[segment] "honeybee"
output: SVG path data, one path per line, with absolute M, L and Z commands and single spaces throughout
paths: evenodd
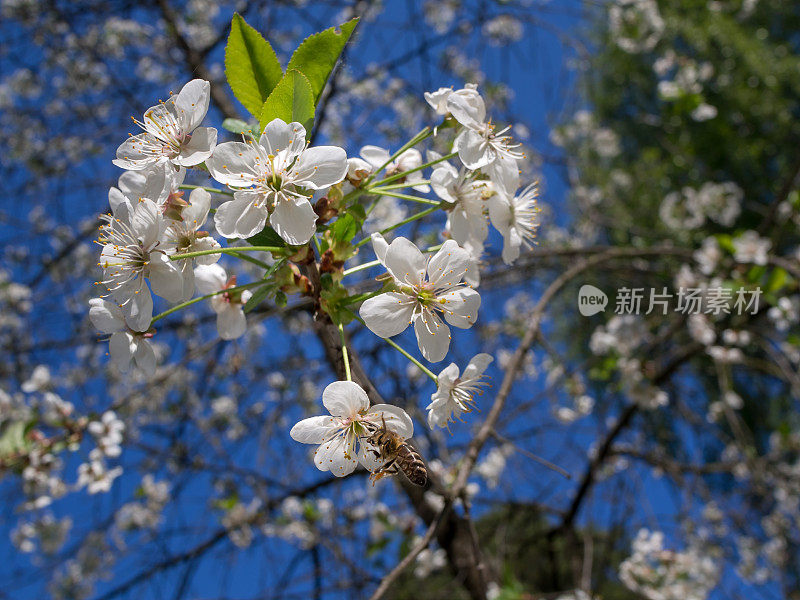
M 382 459 L 386 461 L 381 467 L 372 473 L 371 479 L 375 482 L 387 475 L 392 475 L 401 471 L 414 485 L 423 486 L 427 483 L 427 471 L 424 463 L 419 453 L 410 446 L 401 436 L 387 428 L 384 417 L 382 415 L 382 427 L 376 427 L 365 439 L 365 443 L 372 447 L 368 450 L 373 453 L 377 459 Z

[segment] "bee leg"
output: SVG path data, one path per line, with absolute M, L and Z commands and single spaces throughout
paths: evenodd
M 373 486 L 377 481 L 386 476 L 396 474 L 398 470 L 396 463 L 396 459 L 393 458 L 382 466 L 377 470 L 373 472 L 370 478 L 372 481 Z

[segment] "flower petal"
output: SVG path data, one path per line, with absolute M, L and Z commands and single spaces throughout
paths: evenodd
M 449 327 L 434 313 L 428 309 L 424 309 L 414 320 L 414 326 L 419 348 L 424 358 L 431 362 L 438 362 L 445 358 L 449 348 L 450 340 L 450 334 Z
M 119 306 L 112 302 L 103 298 L 92 298 L 89 302 L 90 306 L 89 315 L 89 319 L 94 327 L 104 333 L 113 333 L 121 331 L 126 328 L 123 312 Z
M 109 352 L 112 363 L 122 372 L 126 372 L 130 369 L 131 361 L 133 357 L 134 347 L 132 342 L 133 336 L 126 332 L 117 332 L 112 335 L 109 342 Z
M 191 132 L 196 129 L 205 117 L 209 106 L 210 96 L 210 82 L 200 79 L 194 79 L 183 86 L 182 90 L 176 95 L 174 103 L 175 111 L 178 117 L 184 132 Z
M 493 361 L 493 357 L 486 353 L 479 353 L 472 358 L 466 368 L 465 368 L 462 380 L 475 380 L 482 376 L 489 364 Z
M 265 203 L 260 201 L 261 195 L 257 192 L 242 192 L 236 192 L 234 199 L 223 203 L 217 210 L 214 216 L 214 220 L 217 231 L 222 237 L 244 239 L 252 236 L 261 231 L 265 226 L 268 213 Z
M 227 302 L 223 309 L 218 311 L 216 323 L 218 332 L 221 338 L 225 340 L 233 340 L 242 336 L 246 331 L 246 318 L 242 306 L 238 304 L 234 305 Z
M 310 202 L 305 197 L 287 197 L 279 200 L 275 209 L 270 217 L 270 224 L 275 230 L 289 245 L 301 245 L 307 243 L 315 233 L 317 217 Z
M 184 290 L 184 280 L 181 272 L 174 262 L 161 253 L 151 253 L 150 257 L 149 274 L 149 278 L 152 290 L 157 295 L 172 303 L 182 301 Z
M 223 184 L 235 187 L 250 187 L 257 176 L 255 172 L 260 170 L 260 160 L 258 152 L 253 149 L 251 145 L 240 142 L 228 142 L 217 145 L 214 149 L 212 155 L 206 159 L 206 165 L 213 178 Z
M 181 166 L 188 167 L 200 164 L 211 156 L 217 142 L 217 130 L 212 127 L 202 127 L 194 130 L 190 139 L 181 145 L 180 154 L 174 158 L 172 162 Z
M 463 278 L 471 259 L 469 253 L 458 245 L 454 240 L 447 240 L 431 259 L 427 266 L 428 279 L 435 290 L 443 290 L 458 284 Z
M 225 286 L 227 279 L 227 275 L 223 267 L 217 264 L 201 265 L 196 267 L 194 271 L 196 288 L 198 293 L 202 295 L 210 294 L 220 290 Z
M 290 431 L 290 436 L 297 442 L 309 444 L 321 444 L 337 426 L 336 422 L 332 416 L 316 416 L 304 419 L 295 424 Z
M 319 446 L 315 454 L 314 459 L 315 464 L 320 471 L 329 471 L 338 477 L 343 477 L 353 472 L 358 464 L 357 456 L 355 450 L 353 441 L 344 436 L 338 436 L 332 440 L 324 443 Z
M 342 181 L 347 173 L 347 157 L 345 151 L 341 148 L 333 146 L 318 146 L 307 149 L 301 154 L 292 170 L 295 175 L 295 182 L 301 186 L 313 189 L 320 189 L 328 187 Z
M 491 147 L 483 138 L 480 134 L 470 129 L 465 129 L 455 138 L 453 146 L 453 150 L 458 152 L 460 160 L 468 168 L 473 170 L 478 169 L 487 165 L 493 161 L 495 157 L 494 151 Z
M 287 157 L 299 154 L 305 147 L 306 130 L 300 123 L 294 122 L 288 124 L 279 118 L 276 118 L 266 125 L 258 143 L 266 150 L 267 154 L 277 155 L 279 152 L 287 150 Z
M 370 408 L 367 414 L 371 421 L 380 425 L 384 420 L 387 428 L 405 439 L 410 439 L 413 435 L 413 422 L 409 415 L 402 408 L 388 404 L 376 404 Z M 382 415 L 383 421 L 381 419 Z
M 451 291 L 438 298 L 445 300 L 445 320 L 452 325 L 464 329 L 470 328 L 475 323 L 481 302 L 480 296 L 478 292 L 470 288 L 463 287 Z
M 150 376 L 155 372 L 156 364 L 156 356 L 150 341 L 139 336 L 134 338 L 132 346 L 133 350 L 133 359 L 139 370 L 146 375 Z
M 345 418 L 354 417 L 368 408 L 370 404 L 369 399 L 365 391 L 357 384 L 351 381 L 337 381 L 328 385 L 323 392 L 322 397 L 323 404 L 332 416 Z
M 418 285 L 424 281 L 426 266 L 426 259 L 419 249 L 411 242 L 407 239 L 403 237 L 397 237 L 389 246 L 386 252 L 385 259 L 385 264 L 387 269 L 393 276 L 398 281 L 402 284 L 414 285 Z
M 131 330 L 142 332 L 148 330 L 152 319 L 153 303 L 151 293 L 143 278 L 137 278 L 128 288 L 126 285 L 126 293 L 128 293 L 127 301 L 124 305 L 123 310 L 126 316 L 126 323 Z
M 410 323 L 413 313 L 416 301 L 403 294 L 395 292 L 388 292 L 365 300 L 360 308 L 359 313 L 367 326 L 371 331 L 380 337 L 387 338 L 397 335 L 406 329 Z
M 181 214 L 183 221 L 193 226 L 195 230 L 199 229 L 205 222 L 211 205 L 211 196 L 209 192 L 201 188 L 196 188 L 191 193 L 189 197 L 189 206 L 184 208 Z
M 158 157 L 147 151 L 144 147 L 160 143 L 150 133 L 142 133 L 134 136 L 131 136 L 122 143 L 118 148 L 116 152 L 117 158 L 111 162 L 120 168 L 128 170 L 141 170 L 152 166 L 159 162 L 165 162 L 167 157 Z
M 478 129 L 484 125 L 486 115 L 486 111 L 484 101 L 476 91 L 464 89 L 449 95 L 446 104 L 448 110 L 457 121 L 466 127 Z
M 368 145 L 361 147 L 360 156 L 376 169 L 385 164 L 390 159 L 390 154 L 388 150 L 372 145 Z

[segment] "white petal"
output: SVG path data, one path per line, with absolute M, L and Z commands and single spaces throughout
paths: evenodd
M 260 145 L 264 147 L 268 154 L 277 155 L 280 151 L 288 150 L 287 155 L 292 156 L 299 154 L 305 147 L 306 130 L 300 123 L 294 122 L 288 124 L 282 120 L 277 118 L 267 124 L 259 141 Z
M 178 302 L 183 298 L 184 282 L 183 276 L 177 265 L 163 254 L 159 253 L 151 253 L 150 257 L 149 274 L 149 278 L 152 290 L 156 294 L 171 303 Z
M 111 336 L 109 344 L 109 352 L 112 363 L 122 372 L 126 372 L 130 369 L 130 365 L 133 357 L 133 353 L 135 348 L 132 342 L 133 336 L 126 332 L 117 332 Z
M 307 243 L 315 233 L 317 217 L 310 202 L 305 198 L 288 197 L 280 200 L 270 218 L 270 223 L 275 230 L 289 245 L 301 245 Z
M 404 284 L 417 285 L 424 281 L 426 265 L 426 260 L 424 256 L 414 244 L 404 237 L 398 237 L 390 244 L 385 256 L 385 264 L 388 271 L 393 275 L 395 279 Z
M 211 236 L 205 237 L 195 241 L 188 250 L 192 252 L 218 249 L 222 246 Z M 220 259 L 221 253 L 213 253 L 210 254 L 198 256 L 194 259 L 198 265 L 210 265 L 215 263 Z
M 426 309 L 415 318 L 414 326 L 419 348 L 423 356 L 430 362 L 438 362 L 445 358 L 450 345 L 450 332 L 448 327 L 436 314 L 431 311 Z
M 246 318 L 241 305 L 226 303 L 225 308 L 217 312 L 217 319 L 216 323 L 218 332 L 221 338 L 227 340 L 232 340 L 241 337 L 246 331 Z
M 486 115 L 485 105 L 480 95 L 476 92 L 471 92 L 467 90 L 461 90 L 457 93 L 450 94 L 447 99 L 447 109 L 459 123 L 470 128 L 478 128 L 482 127 L 485 121 Z
M 183 221 L 193 226 L 195 230 L 199 229 L 205 222 L 211 205 L 211 196 L 209 192 L 201 188 L 197 188 L 191 191 L 189 198 L 189 206 L 184 208 L 181 214 Z
M 385 266 L 385 258 L 389 245 L 386 241 L 384 237 L 379 233 L 375 232 L 370 235 L 374 251 L 378 260 Z
M 437 377 L 437 381 L 438 391 L 442 392 L 447 396 L 454 385 L 455 380 L 459 378 L 460 372 L 458 367 L 455 363 L 451 363 L 450 365 L 441 371 Z
M 355 448 L 352 448 L 353 444 L 348 443 L 348 439 L 343 436 L 339 436 L 328 442 L 321 444 L 315 453 L 314 462 L 318 469 L 322 471 L 329 471 L 338 477 L 342 477 L 353 472 L 358 464 Z
M 257 175 L 253 171 L 261 171 L 260 158 L 257 152 L 248 144 L 240 142 L 227 142 L 217 145 L 214 149 L 212 155 L 206 159 L 206 165 L 213 178 L 223 184 L 235 187 L 247 187 L 252 186 Z
M 396 433 L 405 439 L 410 439 L 413 435 L 413 422 L 409 415 L 402 408 L 388 404 L 376 404 L 369 409 L 367 415 L 372 422 L 381 425 L 385 421 L 387 429 Z
M 511 206 L 509 197 L 501 193 L 496 193 L 488 201 L 490 219 L 493 225 L 499 232 L 505 236 L 508 230 L 511 226 L 512 218 Z
M 473 357 L 467 366 L 464 371 L 463 380 L 473 380 L 479 378 L 484 372 L 493 359 L 491 355 L 484 353 L 480 353 Z
M 104 333 L 113 333 L 121 331 L 126 328 L 122 309 L 114 303 L 108 300 L 101 298 L 93 298 L 89 300 L 90 307 L 89 314 L 89 318 L 94 327 Z
M 304 419 L 294 425 L 290 431 L 290 436 L 297 442 L 309 444 L 321 444 L 337 425 L 335 419 L 330 416 L 316 416 Z
M 144 150 L 144 145 L 156 144 L 159 143 L 151 134 L 143 133 L 135 136 L 131 136 L 120 145 L 116 152 L 117 158 L 112 161 L 114 165 L 127 170 L 141 170 L 152 166 L 159 162 L 166 161 L 166 157 L 161 157 L 155 156 Z
M 508 195 L 513 196 L 519 186 L 519 168 L 515 159 L 503 156 L 496 156 L 498 157 L 485 168 L 493 184 L 498 187 Z
M 222 237 L 246 239 L 261 231 L 265 226 L 268 213 L 266 203 L 259 201 L 260 196 L 258 192 L 236 192 L 234 199 L 223 203 L 217 210 L 214 216 L 216 230 Z
M 301 186 L 316 189 L 326 188 L 343 180 L 347 172 L 347 157 L 345 151 L 341 148 L 333 146 L 320 146 L 307 149 L 301 154 L 292 170 L 295 175 L 295 182 Z
M 380 457 L 380 452 L 371 445 L 366 443 L 366 441 L 362 439 L 359 445 L 357 456 L 358 462 L 366 469 L 371 472 L 375 472 L 386 463 L 386 459 Z M 375 451 L 379 454 L 376 456 Z
M 146 375 L 151 375 L 155 372 L 156 364 L 156 359 L 154 351 L 149 340 L 139 337 L 138 339 L 134 339 L 132 347 L 134 347 L 133 358 L 137 367 Z
M 180 154 L 171 161 L 174 163 L 186 167 L 188 167 L 200 164 L 211 156 L 217 142 L 217 130 L 212 127 L 202 127 L 194 130 L 189 140 L 181 145 Z
M 459 207 L 452 211 L 449 216 L 447 226 L 453 239 L 462 247 L 470 245 L 477 251 L 472 254 L 481 255 L 483 243 L 488 235 L 488 226 L 485 217 L 481 214 L 471 214 Z
M 337 381 L 328 385 L 323 392 L 322 397 L 323 404 L 331 415 L 344 418 L 353 417 L 368 408 L 370 404 L 369 399 L 365 391 L 357 384 L 351 381 Z
M 429 280 L 436 290 L 446 289 L 459 283 L 463 278 L 471 259 L 469 253 L 458 245 L 454 240 L 447 240 L 428 263 L 427 270 Z
M 359 313 L 367 326 L 371 331 L 380 337 L 387 338 L 397 335 L 406 329 L 410 323 L 416 301 L 403 294 L 395 292 L 389 292 L 365 300 L 360 308 Z
M 481 302 L 480 296 L 478 292 L 470 288 L 460 288 L 438 297 L 446 301 L 445 308 L 445 318 L 448 323 L 456 327 L 464 329 L 470 328 L 475 323 Z
M 504 235 L 504 245 L 502 253 L 502 258 L 505 263 L 510 265 L 519 257 L 522 243 L 522 239 L 515 227 L 511 227 Z
M 195 280 L 195 284 L 197 291 L 200 295 L 207 295 L 221 290 L 225 285 L 227 281 L 227 275 L 224 268 L 216 263 L 209 265 L 201 265 L 196 267 L 194 271 Z
M 458 179 L 458 172 L 453 166 L 445 162 L 436 165 L 430 177 L 432 187 L 437 196 L 443 200 L 450 203 L 456 203 L 459 199 L 451 193 Z
M 134 208 L 134 212 L 131 218 L 131 227 L 145 248 L 152 248 L 159 240 L 165 228 L 161 214 L 156 205 L 152 200 L 146 199 L 137 203 Z
M 485 141 L 481 135 L 470 129 L 465 129 L 458 135 L 454 141 L 453 150 L 458 152 L 460 160 L 468 168 L 473 170 L 478 169 L 487 165 L 494 160 L 495 156 L 494 150 Z
M 201 79 L 196 79 L 187 83 L 178 94 L 175 98 L 174 104 L 176 113 L 185 132 L 192 132 L 203 121 L 208 109 L 210 98 L 210 83 Z
M 388 150 L 372 145 L 368 145 L 361 148 L 360 156 L 376 169 L 385 164 L 390 159 L 390 154 Z
M 126 316 L 126 323 L 133 331 L 148 331 L 152 320 L 153 302 L 150 290 L 145 283 L 143 279 L 139 278 L 135 283 L 136 291 L 130 295 L 128 301 L 123 307 L 123 311 Z

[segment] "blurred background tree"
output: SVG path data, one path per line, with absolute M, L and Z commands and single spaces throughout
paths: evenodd
M 434 117 L 421 94 L 445 86 L 476 82 L 497 116 L 526 147 L 523 179 L 541 178 L 543 214 L 540 243 L 511 268 L 499 261 L 500 240 L 491 238 L 480 287 L 485 309 L 477 326 L 460 337 L 449 358 L 461 366 L 478 350 L 492 353 L 494 386 L 481 397 L 478 412 L 446 433 L 426 429 L 424 410 L 433 387 L 365 330 L 350 329 L 360 361 L 381 395 L 409 411 L 417 423 L 417 443 L 437 481 L 451 482 L 505 380 L 515 382 L 472 472 L 466 496 L 384 598 L 611 599 L 799 598 L 800 437 L 798 433 L 800 282 L 797 245 L 800 158 L 798 5 L 753 0 L 561 2 L 466 0 L 273 2 L 0 0 L 0 152 L 2 167 L 0 305 L 0 398 L 1 598 L 367 598 L 424 534 L 442 497 L 435 488 L 422 493 L 384 481 L 372 488 L 361 470 L 342 481 L 317 471 L 287 431 L 300 417 L 316 413 L 322 387 L 337 374 L 306 303 L 261 307 L 249 316 L 250 332 L 236 343 L 218 340 L 206 305 L 164 321 L 156 334 L 159 368 L 155 379 L 132 379 L 113 370 L 86 317 L 97 253 L 91 242 L 108 189 L 120 174 L 109 161 L 135 115 L 194 76 L 211 80 L 213 119 L 244 113 L 223 82 L 222 52 L 233 10 L 267 36 L 284 63 L 300 38 L 358 15 L 362 22 L 323 95 L 314 138 L 342 145 L 352 157 L 368 142 L 395 148 Z M 680 288 L 751 290 L 763 290 L 756 314 L 678 312 Z M 85 428 L 111 409 L 125 426 L 122 453 L 105 471 L 78 478 L 96 439 Z M 577 311 L 578 288 L 591 283 L 611 297 L 606 311 L 586 318 Z M 403 203 L 384 198 L 367 226 L 366 234 L 409 212 Z M 640 314 L 614 314 L 621 287 L 644 290 Z M 408 227 L 403 235 L 426 244 L 440 242 L 443 219 L 430 228 Z M 671 293 L 669 311 L 648 311 L 651 291 Z M 571 473 L 571 480 L 542 464 L 540 456 Z

